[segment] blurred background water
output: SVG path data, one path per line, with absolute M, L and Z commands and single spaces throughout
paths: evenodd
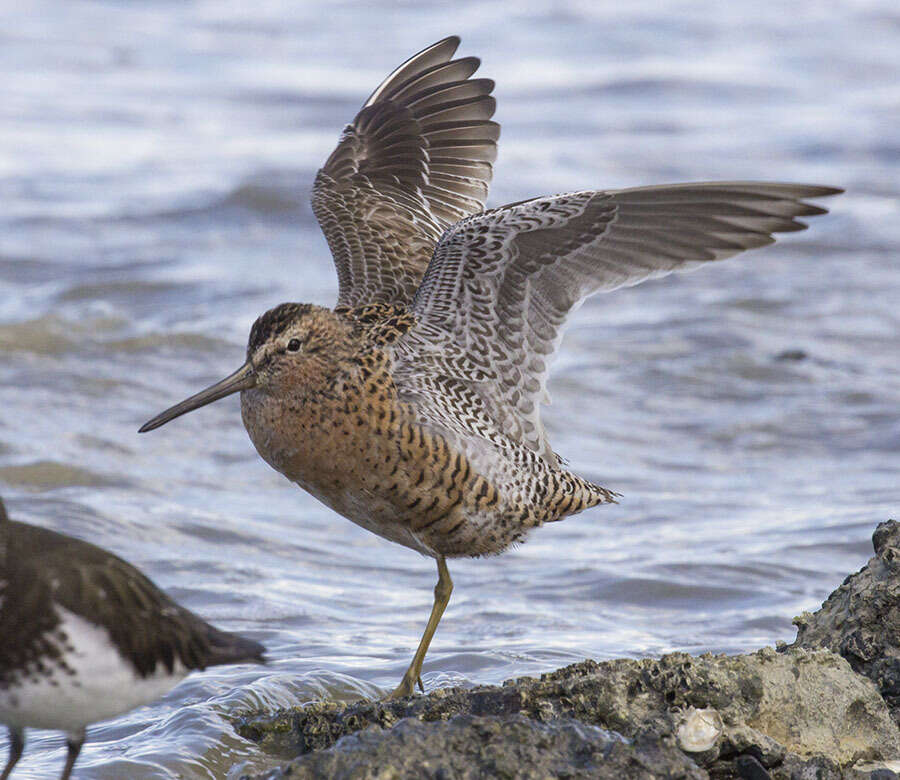
M 377 696 L 398 682 L 427 618 L 435 576 L 433 562 L 367 533 L 329 511 L 264 465 L 251 449 L 233 397 L 139 438 L 135 429 L 151 415 L 238 367 L 254 316 L 285 299 L 332 304 L 337 284 L 327 249 L 308 207 L 309 185 L 341 129 L 384 75 L 413 52 L 453 32 L 463 36 L 462 54 L 483 57 L 481 75 L 494 78 L 503 132 L 490 205 L 566 190 L 727 178 L 816 182 L 848 189 L 808 231 L 727 263 L 592 299 L 573 321 L 550 384 L 555 404 L 545 412 L 552 441 L 575 470 L 624 494 L 623 501 L 537 531 L 525 545 L 497 559 L 452 561 L 456 590 L 425 665 L 425 685 L 494 683 L 583 659 L 687 651 L 739 652 L 794 637 L 790 617 L 817 604 L 870 554 L 870 533 L 895 510 L 900 482 L 900 8 L 890 0 L 824 3 L 607 2 L 299 3 L 286 1 L 5 2 L 0 8 L 0 484 L 13 516 L 92 540 L 123 555 L 194 611 L 266 643 L 274 660 L 268 668 L 231 667 L 193 676 L 158 703 L 91 729 L 76 775 L 86 778 L 228 778 L 268 760 L 234 733 L 227 719 L 237 713 L 331 697 Z M 65 747 L 60 735 L 34 731 L 16 777 L 44 778 L 61 767 Z

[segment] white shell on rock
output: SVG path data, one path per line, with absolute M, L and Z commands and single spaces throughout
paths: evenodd
M 679 747 L 685 752 L 698 753 L 711 749 L 723 733 L 723 724 L 721 716 L 716 709 L 712 708 L 699 709 L 691 708 L 684 713 L 684 719 L 678 728 L 676 734 Z

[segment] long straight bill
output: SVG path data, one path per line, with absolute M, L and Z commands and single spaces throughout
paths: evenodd
M 139 433 L 151 431 L 186 413 L 204 406 L 234 393 L 251 388 L 256 384 L 256 376 L 253 368 L 249 361 L 239 369 L 224 379 L 164 411 L 147 422 L 139 429 Z

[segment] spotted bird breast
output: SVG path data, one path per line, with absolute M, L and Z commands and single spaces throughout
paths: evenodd
M 471 452 L 443 432 L 422 423 L 412 406 L 399 400 L 390 371 L 392 361 L 389 350 L 376 347 L 363 352 L 342 370 L 327 391 L 298 396 L 289 402 L 257 389 L 242 392 L 242 418 L 257 451 L 271 466 L 337 512 L 374 533 L 428 555 L 481 555 L 499 552 L 524 535 L 526 529 L 518 519 L 522 506 L 475 465 Z

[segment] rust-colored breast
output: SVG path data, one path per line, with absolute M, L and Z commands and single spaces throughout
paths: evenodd
M 424 420 L 413 403 L 401 400 L 391 373 L 393 362 L 390 345 L 415 323 L 401 307 L 378 305 L 337 312 L 356 323 L 351 337 L 359 346 L 338 366 L 334 366 L 326 390 L 305 393 L 301 387 L 292 398 L 276 397 L 258 389 L 242 394 L 243 420 L 259 453 L 274 468 L 349 519 L 383 537 L 430 555 L 471 556 L 499 553 L 536 526 L 594 504 L 584 482 L 564 471 L 548 469 L 539 458 L 524 452 L 514 460 L 493 442 L 460 436 Z

